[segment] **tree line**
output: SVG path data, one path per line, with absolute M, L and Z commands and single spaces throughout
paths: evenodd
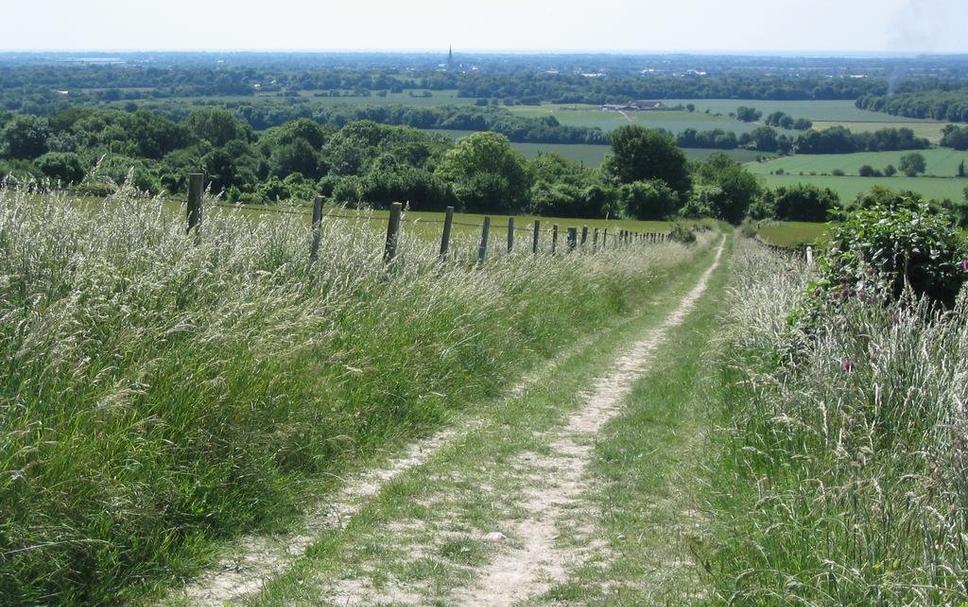
M 912 118 L 932 119 L 940 121 L 957 122 L 968 122 L 968 87 L 952 90 L 931 89 L 888 95 L 864 95 L 856 100 L 855 105 L 859 108 Z
M 667 132 L 629 124 L 611 133 L 611 153 L 600 168 L 590 168 L 549 153 L 526 160 L 501 133 L 477 132 L 456 142 L 447 137 L 407 127 L 383 125 L 368 120 L 354 121 L 338 128 L 301 117 L 258 133 L 236 113 L 220 108 L 198 109 L 177 122 L 154 112 L 75 108 L 51 117 L 0 114 L 0 178 L 55 180 L 90 195 L 106 195 L 124 181 L 150 193 L 185 194 L 187 173 L 201 171 L 208 176 L 210 189 L 232 203 L 262 203 L 286 200 L 307 201 L 322 193 L 335 204 L 383 208 L 395 201 L 407 201 L 414 210 L 440 210 L 447 206 L 478 213 L 522 213 L 574 217 L 633 217 L 645 220 L 675 217 L 712 217 L 737 223 L 750 213 L 784 219 L 820 217 L 837 206 L 836 195 L 806 187 L 788 191 L 769 191 L 744 167 L 721 153 L 698 163 L 688 163 L 675 138 Z

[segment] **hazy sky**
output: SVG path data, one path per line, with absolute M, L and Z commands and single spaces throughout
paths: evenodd
M 294 0 L 0 0 L 0 50 L 50 49 L 274 49 L 291 50 L 443 49 L 452 42 L 456 50 L 749 51 L 905 51 L 968 52 L 968 0 L 561 0 L 540 2 L 533 0 L 352 0 L 330 1 Z

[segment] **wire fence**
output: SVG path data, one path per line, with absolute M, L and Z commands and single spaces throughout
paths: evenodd
M 430 218 L 421 216 L 404 218 L 402 203 L 392 203 L 387 217 L 366 212 L 352 213 L 343 209 L 324 212 L 324 198 L 318 195 L 311 208 L 282 208 L 244 205 L 218 201 L 210 202 L 211 207 L 307 217 L 311 216 L 313 236 L 309 257 L 315 261 L 319 253 L 321 225 L 324 220 L 334 219 L 387 222 L 387 232 L 384 259 L 389 264 L 396 256 L 402 223 L 442 226 L 440 256 L 445 258 L 449 251 L 454 226 L 481 230 L 481 240 L 479 248 L 479 261 L 483 262 L 487 254 L 493 229 L 499 229 L 507 234 L 507 249 L 510 253 L 516 244 L 512 234 L 528 234 L 532 236 L 531 248 L 534 255 L 540 252 L 539 242 L 541 234 L 551 232 L 550 253 L 557 253 L 560 244 L 565 251 L 586 250 L 596 251 L 608 248 L 663 242 L 670 238 L 665 232 L 640 232 L 617 227 L 612 228 L 583 225 L 566 227 L 560 230 L 558 224 L 551 224 L 550 230 L 540 219 L 533 220 L 530 226 L 516 227 L 514 217 L 509 217 L 504 224 L 492 224 L 490 216 L 481 216 L 481 223 L 454 220 L 454 207 L 447 207 L 443 218 Z M 204 174 L 189 174 L 189 192 L 187 205 L 188 231 L 199 237 L 204 201 Z

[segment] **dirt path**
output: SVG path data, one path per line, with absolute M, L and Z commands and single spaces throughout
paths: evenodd
M 342 528 L 376 495 L 388 484 L 405 473 L 421 466 L 441 450 L 473 432 L 480 424 L 480 420 L 472 420 L 456 428 L 447 429 L 410 445 L 403 454 L 382 467 L 367 471 L 347 481 L 338 493 L 310 510 L 294 534 L 281 536 L 255 535 L 243 536 L 216 566 L 168 597 L 163 603 L 172 602 L 200 607 L 218 607 L 254 594 L 269 580 L 284 572 L 290 564 L 302 556 L 323 532 Z M 505 400 L 520 399 L 533 386 L 546 379 L 568 357 L 592 344 L 597 336 L 588 334 L 568 350 L 548 360 L 523 377 L 508 390 Z
M 704 273 L 695 287 L 665 321 L 635 344 L 617 360 L 612 371 L 598 380 L 588 393 L 586 404 L 569 419 L 567 426 L 552 438 L 550 453 L 540 456 L 525 453 L 512 468 L 532 486 L 523 506 L 528 516 L 515 525 L 511 535 L 522 543 L 519 547 L 488 565 L 470 589 L 457 593 L 457 604 L 464 606 L 509 607 L 523 600 L 546 592 L 554 583 L 563 581 L 567 572 L 583 560 L 584 554 L 556 546 L 556 539 L 562 526 L 568 524 L 581 496 L 590 489 L 586 472 L 594 446 L 593 439 L 606 423 L 618 415 L 635 382 L 649 367 L 653 354 L 671 329 L 681 324 L 705 291 L 708 280 L 719 264 L 723 249 L 721 244 L 714 262 Z
M 667 318 L 619 357 L 610 372 L 596 380 L 582 396 L 582 405 L 563 428 L 534 436 L 536 443 L 549 447 L 540 453 L 523 453 L 510 464 L 486 472 L 495 475 L 492 496 L 510 502 L 499 518 L 515 521 L 491 525 L 500 532 L 469 534 L 458 516 L 450 512 L 440 515 L 460 531 L 420 524 L 409 530 L 424 534 L 422 539 L 398 537 L 409 532 L 406 524 L 386 529 L 378 543 L 396 547 L 399 563 L 409 567 L 450 539 L 488 544 L 488 550 L 504 552 L 488 564 L 458 567 L 461 579 L 453 585 L 454 591 L 392 580 L 375 585 L 367 576 L 373 564 L 349 556 L 345 579 L 314 581 L 306 587 L 319 586 L 306 600 L 305 604 L 370 605 L 377 604 L 424 605 L 431 596 L 453 605 L 511 605 L 545 590 L 585 559 L 584 551 L 558 547 L 559 529 L 589 487 L 585 472 L 593 450 L 592 438 L 619 411 L 635 380 L 647 369 L 653 353 L 670 328 L 680 325 L 705 290 L 706 282 L 718 266 L 724 248 L 721 242 L 713 263 Z M 423 469 L 435 456 L 481 432 L 485 420 L 472 420 L 411 445 L 397 460 L 348 480 L 339 492 L 311 510 L 295 533 L 278 536 L 248 536 L 241 539 L 215 568 L 165 599 L 164 604 L 216 607 L 255 596 L 269 580 L 283 576 L 326 531 L 342 529 L 389 484 L 416 469 Z M 552 380 L 558 367 L 578 352 L 594 346 L 599 335 L 588 335 L 567 351 L 541 365 L 508 390 L 504 402 L 523 399 L 533 386 Z M 483 492 L 479 481 L 457 470 L 449 478 L 459 486 L 476 486 L 469 499 L 473 500 Z M 433 482 L 447 499 L 458 493 L 437 479 Z M 515 485 L 525 487 L 523 493 L 511 488 Z

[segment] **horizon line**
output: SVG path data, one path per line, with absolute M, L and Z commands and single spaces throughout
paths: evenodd
M 851 58 L 947 56 L 968 56 L 968 49 L 959 51 L 905 50 L 839 50 L 833 49 L 811 50 L 755 49 L 600 49 L 596 48 L 500 49 L 469 48 L 464 50 L 456 50 L 454 54 L 499 55 L 600 55 L 633 56 L 658 55 L 717 56 L 769 56 Z M 204 54 L 282 54 L 423 54 L 432 55 L 447 51 L 433 48 L 234 48 L 219 48 L 44 48 L 10 49 L 0 48 L 0 54 L 56 54 L 79 53 L 106 54 L 111 53 L 126 54 L 181 53 Z

